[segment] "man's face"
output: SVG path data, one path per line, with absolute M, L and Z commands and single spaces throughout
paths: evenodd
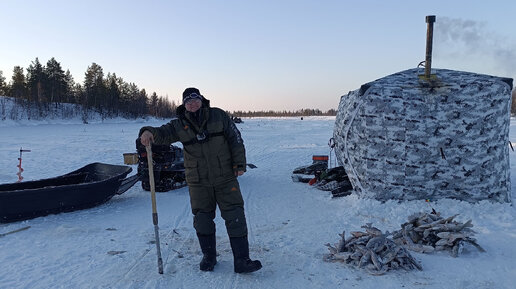
M 188 112 L 190 112 L 194 113 L 198 110 L 199 110 L 202 105 L 202 101 L 199 99 L 190 99 L 192 100 L 188 100 L 185 104 L 185 107 Z

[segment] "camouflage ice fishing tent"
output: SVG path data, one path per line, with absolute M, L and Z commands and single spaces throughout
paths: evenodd
M 435 68 L 430 81 L 424 80 L 421 75 L 424 71 L 420 69 L 411 69 L 394 74 L 363 85 L 361 88 L 341 97 L 334 129 L 337 159 L 344 167 L 357 194 L 364 197 L 372 197 L 380 200 L 397 199 L 402 200 L 452 198 L 473 202 L 486 199 L 501 202 L 510 202 L 509 134 L 512 79 Z

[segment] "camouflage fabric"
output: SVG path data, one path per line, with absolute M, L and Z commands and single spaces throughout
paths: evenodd
M 487 200 L 502 202 L 511 202 L 511 185 L 509 155 L 509 138 L 512 79 L 444 69 L 432 69 L 433 80 L 429 82 L 421 78 L 422 69 L 411 69 L 388 76 L 363 85 L 360 89 L 351 92 L 341 98 L 334 128 L 334 138 L 336 142 L 336 153 L 339 164 L 343 165 L 357 195 L 381 200 L 398 199 L 403 200 L 452 198 L 472 202 Z

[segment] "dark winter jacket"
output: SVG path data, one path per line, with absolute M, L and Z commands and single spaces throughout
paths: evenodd
M 177 117 L 161 127 L 144 127 L 140 128 L 139 136 L 147 129 L 152 133 L 156 144 L 170 144 L 179 141 L 184 145 L 184 162 L 187 185 L 214 185 L 226 182 L 235 178 L 234 171 L 246 171 L 246 165 L 245 148 L 239 131 L 226 112 L 218 108 L 210 107 L 209 100 L 203 99 L 202 107 L 194 114 L 186 111 L 184 105 L 179 106 L 176 111 Z

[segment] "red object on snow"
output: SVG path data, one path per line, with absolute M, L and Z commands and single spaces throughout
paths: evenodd
M 327 162 L 329 158 L 328 155 L 313 155 L 312 159 L 314 162 L 317 161 L 323 161 Z

